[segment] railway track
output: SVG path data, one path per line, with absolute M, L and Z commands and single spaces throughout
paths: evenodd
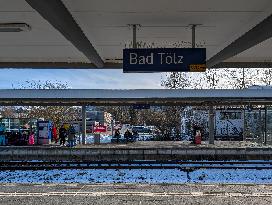
M 0 161 L 0 170 L 41 170 L 64 169 L 176 169 L 188 172 L 193 171 L 199 169 L 253 169 L 257 170 L 266 169 L 272 169 L 272 161 L 101 161 L 77 162 L 67 161 L 63 162 L 57 161 L 52 162 L 32 161 Z

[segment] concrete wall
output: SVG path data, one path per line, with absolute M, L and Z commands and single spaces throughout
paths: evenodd
M 119 160 L 123 161 L 132 160 L 201 160 L 199 159 L 208 160 L 229 160 L 233 159 L 242 160 L 265 160 L 272 159 L 272 148 L 219 148 L 215 149 L 211 148 L 162 148 L 71 148 L 66 148 L 52 147 L 48 148 L 42 147 L 0 147 L 0 161 L 9 160 L 33 160 L 56 161 L 66 160 L 79 161 L 114 160 Z

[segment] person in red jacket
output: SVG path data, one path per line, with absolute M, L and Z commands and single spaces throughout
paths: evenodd
M 53 138 L 55 141 L 55 143 L 58 143 L 57 128 L 56 130 L 55 124 L 52 129 Z
M 34 145 L 35 141 L 35 139 L 34 141 L 35 136 L 34 132 L 32 132 L 29 137 L 28 142 L 29 145 Z
M 202 131 L 198 130 L 196 132 L 195 140 L 195 144 L 201 144 L 201 132 Z

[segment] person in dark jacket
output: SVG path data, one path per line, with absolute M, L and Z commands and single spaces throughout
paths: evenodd
M 132 133 L 132 141 L 136 141 L 136 140 L 139 136 L 138 132 L 135 130 L 133 130 Z
M 6 145 L 6 138 L 5 133 L 6 135 L 6 129 L 4 124 L 2 122 L 0 125 L 0 145 Z
M 75 146 L 75 136 L 76 132 L 74 127 L 72 126 L 74 125 L 70 125 L 68 132 L 68 139 L 69 147 L 71 147 Z
M 129 142 L 130 134 L 129 129 L 128 131 L 128 128 L 124 134 L 124 137 L 126 141 L 127 144 Z
M 130 136 L 128 137 L 130 142 L 133 142 L 133 135 L 131 131 L 129 131 L 128 135 Z
M 118 128 L 115 132 L 114 137 L 115 138 L 117 139 L 117 143 L 119 143 L 120 136 L 120 132 Z
M 60 145 L 62 146 L 66 145 L 65 144 L 67 132 L 65 128 L 64 129 L 64 125 L 63 124 L 59 130 Z

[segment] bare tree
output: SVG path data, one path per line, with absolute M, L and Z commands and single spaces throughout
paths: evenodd
M 17 107 L 19 106 L 15 107 L 2 107 L 2 116 L 8 118 L 12 117 L 16 117 L 15 112 L 19 109 L 24 113 L 26 118 L 35 119 L 40 119 L 49 120 L 53 121 L 56 126 L 59 127 L 64 122 L 69 122 L 74 121 L 74 120 L 79 118 L 80 116 L 81 111 L 79 107 L 71 106 L 23 106 Z M 44 82 L 40 81 L 26 81 L 26 82 L 15 87 L 13 88 L 16 89 L 68 89 L 68 87 L 67 83 L 47 81 Z
M 2 118 L 16 118 L 16 107 L 12 106 L 3 106 L 5 107 L 1 107 L 0 112 L 1 119 Z
M 261 77 L 259 79 L 260 83 L 261 83 L 265 85 L 271 86 L 272 84 L 272 68 L 265 68 L 267 69 L 263 69 L 260 71 L 259 72 L 260 75 L 257 75 Z
M 190 86 L 191 81 L 190 77 L 187 73 L 183 73 L 173 72 L 166 75 L 166 79 L 162 81 L 161 85 L 167 88 L 172 89 L 177 89 L 186 88 Z
M 204 84 L 203 88 L 204 87 L 206 83 L 207 88 L 211 88 L 214 89 L 218 87 L 219 83 L 219 82 L 222 77 L 219 72 L 216 71 L 218 70 L 211 69 L 207 71 L 206 71 L 204 75 L 205 75 L 204 81 L 203 79 L 202 83 Z

